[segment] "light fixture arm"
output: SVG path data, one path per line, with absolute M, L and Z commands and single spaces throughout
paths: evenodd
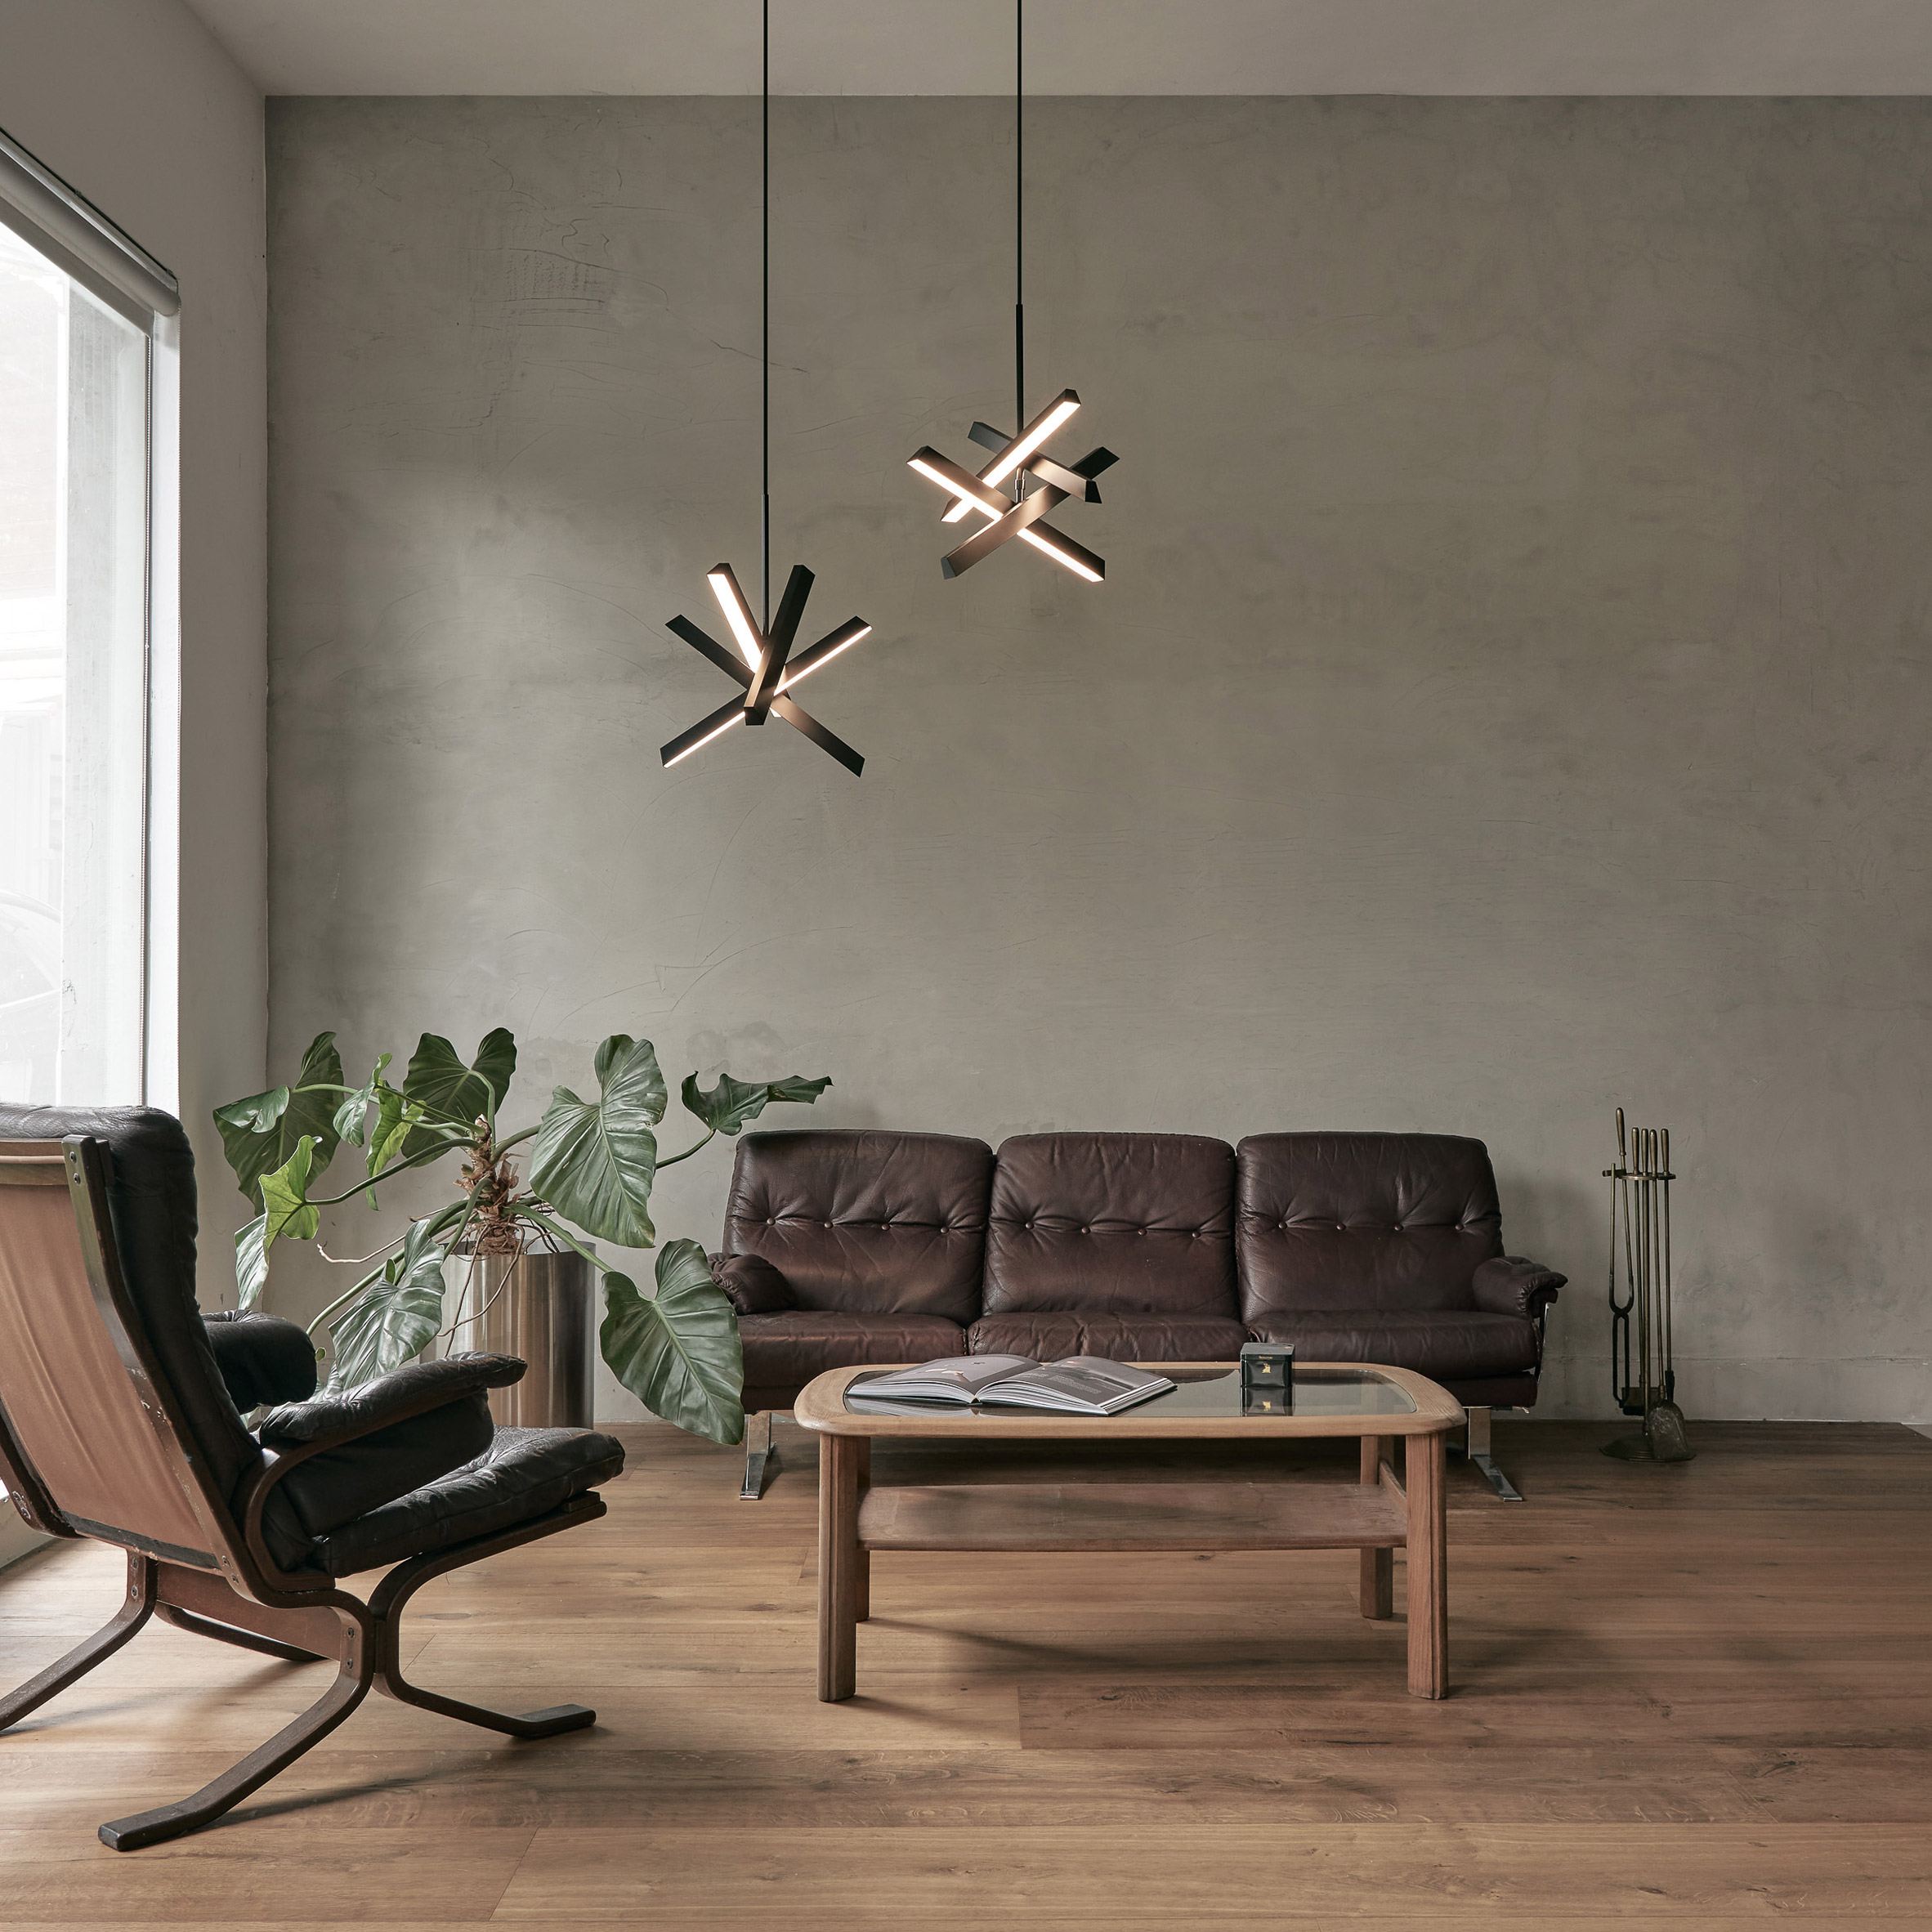
M 1023 293 L 1023 0 L 1015 0 L 1016 36 L 1015 147 L 1016 152 L 1015 305 L 1016 423 L 1026 423 L 1024 368 L 1025 361 L 1025 336 Z M 1024 473 L 1015 475 L 1013 488 L 1016 502 L 1025 491 Z
M 769 93 L 770 65 L 769 0 L 762 0 L 761 196 L 762 226 L 761 230 L 762 521 L 761 626 L 768 632 L 771 625 L 770 594 L 771 549 L 769 395 L 770 243 Z

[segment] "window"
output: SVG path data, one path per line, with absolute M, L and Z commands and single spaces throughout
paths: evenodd
M 77 1104 L 137 1102 L 144 1091 L 151 405 L 154 312 L 102 275 L 87 256 L 105 225 L 10 143 L 0 142 L 0 1100 Z M 65 197 L 44 227 L 32 195 Z

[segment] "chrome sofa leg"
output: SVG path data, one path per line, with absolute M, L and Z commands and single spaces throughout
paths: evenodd
M 776 1465 L 777 1457 L 772 1446 L 772 1413 L 763 1410 L 746 1417 L 746 1456 L 740 1500 L 757 1501 L 762 1497 L 767 1469 Z
M 1491 1407 L 1486 1405 L 1469 1407 L 1465 1411 L 1467 1420 L 1465 1456 L 1479 1470 L 1500 1499 L 1507 1501 L 1523 1501 L 1521 1494 L 1493 1460 L 1491 1453 Z

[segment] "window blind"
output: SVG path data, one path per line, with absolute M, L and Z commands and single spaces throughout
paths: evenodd
M 156 316 L 174 316 L 181 308 L 178 285 L 173 275 L 33 155 L 0 131 L 0 219 L 97 296 L 145 329 Z

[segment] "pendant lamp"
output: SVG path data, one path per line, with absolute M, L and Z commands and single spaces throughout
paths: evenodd
M 1023 0 L 1015 0 L 1016 94 L 1015 420 L 1023 426 L 1011 436 L 977 420 L 968 432 L 971 441 L 994 452 L 990 461 L 974 474 L 926 445 L 908 459 L 910 468 L 945 489 L 954 499 L 941 521 L 951 525 L 975 512 L 987 521 L 942 558 L 942 576 L 953 579 L 1016 536 L 1087 582 L 1097 584 L 1105 579 L 1105 561 L 1043 521 L 1048 512 L 1071 499 L 1099 503 L 1096 478 L 1118 458 L 1103 447 L 1065 467 L 1044 454 L 1044 445 L 1081 407 L 1078 394 L 1064 389 L 1030 421 L 1026 416 L 1023 284 Z
M 870 633 L 870 624 L 855 616 L 794 657 L 792 648 L 815 577 L 803 564 L 792 568 L 774 619 L 770 607 L 770 329 L 769 0 L 763 0 L 762 174 L 762 418 L 763 484 L 761 616 L 757 620 L 729 563 L 718 563 L 706 575 L 736 649 L 727 649 L 682 615 L 669 621 L 668 628 L 732 678 L 743 692 L 660 748 L 663 765 L 675 765 L 740 724 L 756 727 L 776 714 L 854 773 L 863 773 L 863 757 L 796 704 L 789 695 L 798 684 Z

